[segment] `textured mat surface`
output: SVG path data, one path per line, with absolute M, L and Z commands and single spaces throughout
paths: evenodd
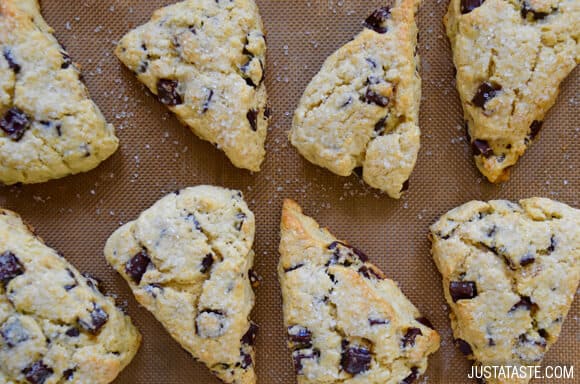
M 257 344 L 257 369 L 260 384 L 295 383 L 282 321 L 280 292 L 275 273 L 281 204 L 284 197 L 292 197 L 304 207 L 305 212 L 369 255 L 435 325 L 442 335 L 442 349 L 431 358 L 424 383 L 468 383 L 469 362 L 454 348 L 439 275 L 429 253 L 428 226 L 450 209 L 472 199 L 517 199 L 540 195 L 580 207 L 580 73 L 577 68 L 563 85 L 560 99 L 549 114 L 539 139 L 514 168 L 510 182 L 497 187 L 486 182 L 476 169 L 464 138 L 461 106 L 454 87 L 451 54 L 441 21 L 448 1 L 426 1 L 420 13 L 420 52 L 422 56 L 423 98 L 421 113 L 422 147 L 408 193 L 398 202 L 364 187 L 356 177 L 341 178 L 305 162 L 286 141 L 293 111 L 302 93 L 326 57 L 360 31 L 366 15 L 386 1 L 370 0 L 258 0 L 268 33 L 267 85 L 274 114 L 267 143 L 268 155 L 262 172 L 254 174 L 234 168 L 222 153 L 198 139 L 145 91 L 134 76 L 119 63 L 112 53 L 117 40 L 130 29 L 148 20 L 153 10 L 171 2 L 158 0 L 43 0 L 43 13 L 75 61 L 81 64 L 90 93 L 111 123 L 115 123 L 122 148 L 94 172 L 36 186 L 0 187 L 0 206 L 18 211 L 50 245 L 62 251 L 80 270 L 89 272 L 104 280 L 106 289 L 124 305 L 144 335 L 143 347 L 131 365 L 118 377 L 117 384 L 180 383 L 218 384 L 209 371 L 180 348 L 146 310 L 137 306 L 124 281 L 105 262 L 102 252 L 107 237 L 121 224 L 133 219 L 165 194 L 182 187 L 206 183 L 241 189 L 257 218 L 256 269 L 265 278 L 257 293 L 257 305 L 252 316 L 261 326 Z M 580 307 L 576 299 L 558 342 L 545 358 L 544 365 L 576 364 L 576 377 L 580 376 Z

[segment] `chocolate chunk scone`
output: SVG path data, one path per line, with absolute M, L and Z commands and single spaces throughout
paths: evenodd
M 460 350 L 477 364 L 523 366 L 539 364 L 547 351 L 557 340 L 580 280 L 580 211 L 549 199 L 533 198 L 520 201 L 519 205 L 508 201 L 470 202 L 449 212 L 431 227 L 432 253 L 437 266 L 442 275 L 445 297 L 451 308 L 451 325 Z M 512 383 L 517 381 L 493 381 L 489 383 Z
M 196 358 L 205 363 L 216 376 L 226 383 L 249 384 L 257 382 L 254 370 L 254 343 L 258 327 L 248 319 L 254 304 L 254 296 L 249 277 L 253 263 L 254 254 L 252 250 L 255 230 L 255 218 L 244 201 L 240 192 L 212 186 L 198 186 L 180 191 L 167 196 L 142 213 L 138 219 L 123 226 L 110 237 L 105 248 L 105 255 L 108 261 L 128 282 L 138 302 L 150 311 L 162 324 L 176 341 Z
M 85 383 L 104 384 L 112 382 L 131 361 L 139 348 L 141 336 L 128 317 L 116 307 L 112 298 L 104 296 L 98 289 L 97 281 L 80 273 L 56 251 L 48 247 L 16 213 L 0 209 L 0 382 L 11 384 L 36 384 Z
M 116 55 L 149 89 L 166 106 L 199 137 L 214 144 L 224 152 L 236 167 L 258 172 L 265 156 L 264 142 L 266 137 L 269 113 L 266 107 L 267 98 L 264 80 L 265 73 L 266 45 L 262 22 L 257 5 L 251 0 L 188 0 L 157 10 L 149 22 L 128 33 L 120 42 L 116 50 Z
M 302 210 L 294 201 L 286 200 L 283 207 L 281 229 L 280 258 L 278 273 L 282 290 L 284 310 L 284 319 L 293 361 L 299 384 L 321 383 L 411 384 L 427 369 L 427 356 L 439 349 L 439 335 L 400 290 L 395 282 L 386 278 L 383 272 L 369 262 L 365 254 L 344 242 L 339 241 L 325 229 L 320 228 L 313 219 L 302 214 Z
M 453 53 L 453 57 L 457 72 L 457 86 L 463 106 L 468 133 L 477 167 L 492 182 L 506 181 L 509 177 L 509 170 L 524 153 L 539 132 L 546 114 L 556 101 L 560 84 L 580 61 L 580 6 L 578 1 L 560 0 L 451 0 L 445 22 Z
M 341 176 L 349 176 L 355 168 L 362 167 L 363 180 L 371 186 L 387 193 L 391 198 L 399 198 L 408 186 L 408 180 L 415 165 L 420 145 L 420 135 L 418 114 L 421 95 L 421 81 L 418 71 L 419 60 L 416 49 L 417 31 L 415 16 L 420 0 L 397 0 L 393 8 L 386 7 L 376 10 L 364 23 L 365 28 L 359 35 L 328 58 L 321 69 L 308 86 L 295 113 L 290 138 L 291 142 L 306 159 Z
M 21 183 L 38 183 L 93 169 L 115 152 L 119 144 L 113 126 L 108 124 L 98 108 L 89 97 L 88 91 L 81 81 L 79 69 L 53 35 L 53 31 L 42 18 L 37 0 L 0 0 L 0 183 L 8 184 Z

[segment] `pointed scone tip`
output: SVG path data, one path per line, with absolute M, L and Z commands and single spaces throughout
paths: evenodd
M 252 270 L 254 254 L 252 250 L 255 233 L 255 217 L 244 201 L 241 192 L 213 186 L 198 186 L 181 190 L 166 196 L 142 213 L 138 219 L 121 227 L 108 240 L 104 251 L 107 261 L 125 278 L 139 303 L 151 312 L 181 346 L 209 368 L 222 382 L 234 384 L 252 384 L 256 382 L 254 344 L 258 327 L 248 318 L 254 305 L 254 296 L 250 279 L 256 276 Z
M 427 369 L 427 356 L 439 349 L 439 335 L 400 290 L 395 282 L 386 278 L 383 272 L 368 261 L 368 257 L 361 251 L 336 238 L 325 229 L 319 227 L 315 220 L 303 214 L 299 205 L 292 200 L 286 199 L 283 204 L 281 226 L 280 258 L 278 272 L 283 295 L 284 319 L 288 335 L 288 344 L 292 352 L 292 361 L 300 383 L 325 383 L 352 380 L 368 383 L 382 383 L 387 382 L 412 383 Z
M 253 0 L 217 1 L 188 0 L 156 10 L 150 21 L 129 32 L 120 40 L 115 53 L 122 63 L 135 73 L 139 80 L 188 127 L 200 138 L 210 142 L 222 150 L 235 166 L 257 172 L 265 157 L 265 142 L 270 111 L 268 107 L 265 83 L 266 53 L 266 43 L 264 30 L 258 7 Z
M 100 293 L 98 282 L 86 274 L 82 274 L 58 252 L 50 248 L 18 214 L 8 210 L 0 209 L 0 302 L 2 306 L 2 321 L 0 325 L 1 341 L 3 352 L 0 356 L 0 382 L 17 383 L 69 382 L 104 384 L 111 383 L 131 361 L 139 348 L 141 336 L 127 315 L 117 308 L 113 299 Z
M 450 317 L 456 343 L 460 351 L 478 365 L 527 366 L 540 364 L 545 354 L 557 340 L 571 305 L 580 280 L 580 211 L 558 202 L 542 198 L 523 199 L 518 204 L 502 200 L 486 202 L 472 201 L 450 211 L 431 226 L 432 255 L 442 276 L 445 297 L 451 309 Z M 492 381 L 488 383 L 514 383 L 518 381 Z
M 421 95 L 421 80 L 419 76 L 419 59 L 417 51 L 417 29 L 415 17 L 420 1 L 416 0 L 398 0 L 392 8 L 387 6 L 374 11 L 364 22 L 365 29 L 352 41 L 340 48 L 327 59 L 319 72 L 308 85 L 295 112 L 289 140 L 308 161 L 325 168 L 340 176 L 348 176 L 362 167 L 362 178 L 369 185 L 386 193 L 397 200 L 409 187 L 409 178 L 416 162 L 420 145 L 419 110 Z
M 112 124 L 107 124 L 103 115 L 91 99 L 85 86 L 82 82 L 79 69 L 53 35 L 53 31 L 45 22 L 40 13 L 40 8 L 37 0 L 5 0 L 0 3 L 0 40 L 2 44 L 0 55 L 0 109 L 4 112 L 0 117 L 0 183 L 11 185 L 17 183 L 38 183 L 92 170 L 115 152 L 119 145 Z
M 575 2 L 559 0 L 550 1 L 452 0 L 444 20 L 453 51 L 454 64 L 457 70 L 456 83 L 463 107 L 468 139 L 471 145 L 477 167 L 490 182 L 499 183 L 509 179 L 509 171 L 538 136 L 547 113 L 556 101 L 561 83 L 578 64 L 578 51 L 577 26 L 580 22 L 580 13 Z

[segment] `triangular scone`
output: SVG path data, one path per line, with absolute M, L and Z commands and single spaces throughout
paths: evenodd
M 0 383 L 54 384 L 59 383 L 81 383 L 104 384 L 111 383 L 131 361 L 139 348 L 141 336 L 129 317 L 116 307 L 113 299 L 102 294 L 95 279 L 82 274 L 59 253 L 48 247 L 16 213 L 0 209 Z
M 337 239 L 325 229 L 320 228 L 313 219 L 302 214 L 302 210 L 294 201 L 286 200 L 283 207 L 281 229 L 280 258 L 278 273 L 283 295 L 284 317 L 294 364 L 299 384 L 321 383 L 411 384 L 427 369 L 427 356 L 439 349 L 439 335 L 400 290 L 395 282 L 386 278 L 382 271 L 367 261 L 367 257 L 360 251 Z
M 580 28 L 580 5 L 579 1 L 559 0 L 451 0 L 445 23 L 453 51 L 453 57 L 457 72 L 456 81 L 463 108 L 469 136 L 478 169 L 492 182 L 501 182 L 509 179 L 509 168 L 513 166 L 538 134 L 546 114 L 556 101 L 560 84 L 580 61 Z
M 249 321 L 249 316 L 254 304 L 254 296 L 249 277 L 253 263 L 254 254 L 252 250 L 255 231 L 255 218 L 244 201 L 240 192 L 212 186 L 200 186 L 182 190 L 167 196 L 142 213 L 138 219 L 123 226 L 109 238 L 105 250 L 106 259 L 128 282 L 138 302 L 150 311 L 179 343 L 197 359 L 205 363 L 216 376 L 226 383 L 245 384 L 255 383 L 254 362 L 254 342 L 257 326 Z
M 348 176 L 358 167 L 362 167 L 363 179 L 371 186 L 387 193 L 394 198 L 399 198 L 408 185 L 408 180 L 415 165 L 420 145 L 420 134 L 418 117 L 421 94 L 421 81 L 418 71 L 419 61 L 416 48 L 417 34 L 415 16 L 420 0 L 398 0 L 393 8 L 386 7 L 376 10 L 365 22 L 365 29 L 352 41 L 342 47 L 327 59 L 322 68 L 308 86 L 295 113 L 290 138 L 291 142 L 306 159 L 341 176 Z
M 451 308 L 451 325 L 460 350 L 479 365 L 526 366 L 539 364 L 547 351 L 557 340 L 580 280 L 580 211 L 549 199 L 531 198 L 516 204 L 506 201 L 470 202 L 449 212 L 431 227 L 432 253 L 437 266 L 442 274 L 445 297 Z M 490 383 L 524 383 L 530 380 L 489 380 Z
M 119 59 L 136 74 L 139 80 L 186 125 L 199 137 L 216 145 L 223 151 L 236 167 L 258 172 L 265 156 L 265 143 L 269 114 L 266 107 L 267 97 L 264 81 L 266 58 L 266 43 L 261 19 L 257 5 L 251 0 L 188 0 L 157 10 L 149 22 L 133 30 L 122 38 L 115 52 Z
M 98 108 L 89 97 L 88 91 L 81 81 L 79 70 L 53 35 L 53 31 L 42 18 L 37 0 L 1 0 L 0 8 L 0 183 L 8 184 L 23 183 L 38 183 L 93 169 L 115 152 L 119 144 L 113 126 L 108 124 Z

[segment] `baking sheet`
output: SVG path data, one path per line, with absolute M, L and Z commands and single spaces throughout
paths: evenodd
M 441 23 L 448 1 L 425 1 L 420 14 L 420 52 L 422 56 L 423 98 L 421 113 L 422 147 L 409 192 L 398 202 L 365 187 L 356 177 L 340 178 L 303 160 L 286 141 L 293 111 L 302 93 L 326 57 L 360 31 L 366 15 L 386 1 L 370 0 L 336 0 L 258 1 L 268 33 L 267 85 L 274 114 L 267 143 L 268 153 L 262 172 L 254 174 L 234 168 L 222 153 L 198 139 L 145 91 L 133 75 L 118 62 L 112 52 L 117 40 L 128 30 L 148 20 L 153 10 L 172 2 L 157 0 L 43 0 L 43 14 L 75 61 L 81 64 L 90 93 L 110 122 L 114 123 L 122 143 L 119 152 L 93 172 L 35 186 L 0 187 L 0 206 L 18 211 L 50 245 L 60 250 L 80 269 L 103 279 L 108 292 L 117 296 L 144 335 L 142 347 L 133 362 L 114 383 L 193 383 L 208 384 L 219 383 L 201 363 L 194 362 L 147 312 L 136 303 L 124 281 L 106 265 L 102 252 L 107 237 L 121 224 L 131 220 L 168 192 L 196 184 L 214 184 L 242 190 L 257 219 L 256 269 L 264 277 L 252 318 L 262 327 L 257 342 L 257 370 L 260 383 L 295 383 L 282 320 L 280 291 L 275 273 L 281 203 L 284 196 L 296 199 L 306 211 L 338 236 L 366 252 L 402 289 L 443 335 L 441 350 L 430 358 L 429 369 L 421 382 L 432 383 L 466 383 L 470 364 L 452 345 L 452 337 L 438 272 L 429 255 L 428 227 L 441 214 L 469 200 L 545 196 L 579 207 L 580 175 L 580 152 L 577 145 L 580 133 L 580 77 L 577 69 L 563 85 L 559 100 L 547 118 L 539 139 L 515 167 L 510 182 L 499 186 L 489 185 L 477 171 L 464 138 L 462 111 L 454 85 L 450 49 Z M 545 365 L 576 364 L 576 383 L 580 374 L 580 307 L 576 299 L 559 340 L 543 361 Z

